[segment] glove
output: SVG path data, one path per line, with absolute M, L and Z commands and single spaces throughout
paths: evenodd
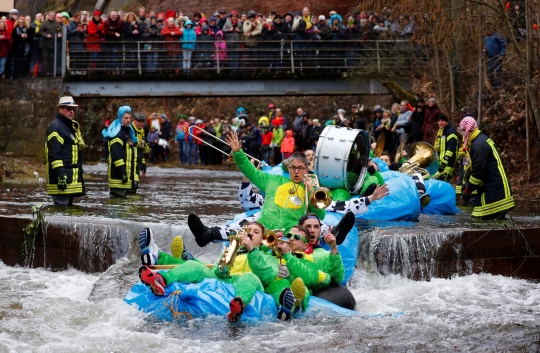
M 142 164 L 141 167 L 141 171 L 144 173 L 146 173 L 147 169 L 146 164 Z
M 462 191 L 462 199 L 467 205 L 470 201 L 470 199 L 472 191 L 467 187 L 465 187 Z
M 67 188 L 67 176 L 65 175 L 60 175 L 58 178 L 58 189 L 62 191 L 65 191 Z
M 122 179 L 122 183 L 126 183 L 128 180 L 128 176 L 127 174 L 123 174 Z

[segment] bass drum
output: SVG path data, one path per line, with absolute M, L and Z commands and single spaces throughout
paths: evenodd
M 314 160 L 314 171 L 319 179 L 320 185 L 331 189 L 335 189 L 339 188 L 347 190 L 352 193 L 357 193 L 361 188 L 366 173 L 369 156 L 369 137 L 366 131 L 330 125 L 325 128 L 319 137 Z

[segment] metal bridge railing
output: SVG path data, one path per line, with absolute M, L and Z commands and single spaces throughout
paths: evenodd
M 290 73 L 328 71 L 335 72 L 353 69 L 379 73 L 393 71 L 400 72 L 416 66 L 427 57 L 423 49 L 413 46 L 410 41 L 377 40 L 373 41 L 344 40 L 318 41 L 295 41 L 285 40 L 256 42 L 254 46 L 249 43 L 229 41 L 222 42 L 206 41 L 197 41 L 192 49 L 181 48 L 183 43 L 176 41 L 158 40 L 99 42 L 68 42 L 67 72 L 72 75 L 121 74 L 141 75 L 162 73 L 175 74 L 221 74 L 245 72 L 286 72 Z

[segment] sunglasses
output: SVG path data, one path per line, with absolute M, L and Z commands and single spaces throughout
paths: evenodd
M 297 241 L 301 239 L 306 243 L 307 243 L 307 241 L 305 237 L 301 235 L 292 233 L 288 233 L 284 236 L 288 239 L 290 239 L 292 238 Z
M 62 108 L 68 111 L 75 111 L 75 108 L 73 107 L 64 107 Z

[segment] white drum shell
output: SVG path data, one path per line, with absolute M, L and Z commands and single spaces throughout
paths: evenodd
M 369 146 L 366 131 L 330 125 L 323 130 L 319 137 L 315 155 L 314 168 L 314 173 L 318 176 L 321 186 L 333 189 L 339 188 L 347 190 L 352 193 L 356 193 L 361 188 L 365 175 L 369 151 L 367 148 L 362 152 L 364 161 L 362 170 L 359 174 L 359 179 L 355 185 L 349 185 L 347 179 L 347 166 L 349 159 L 349 154 L 358 135 L 362 134 L 365 146 Z

